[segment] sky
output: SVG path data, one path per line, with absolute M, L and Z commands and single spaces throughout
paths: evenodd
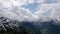
M 55 19 L 60 20 L 60 13 L 59 15 L 60 11 L 60 0 L 0 0 L 0 16 L 2 16 L 7 17 L 7 18 L 21 21 L 26 21 L 24 20 L 29 21 L 35 21 L 43 19 L 43 21 L 47 21 L 51 19 Z

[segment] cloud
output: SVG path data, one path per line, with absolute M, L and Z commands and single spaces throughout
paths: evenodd
M 36 2 L 40 4 L 43 3 L 44 3 L 45 0 L 37 0 Z
M 0 15 L 7 17 L 11 19 L 24 20 L 25 19 L 29 20 L 27 19 L 29 16 L 29 19 L 32 19 L 33 15 L 30 10 L 23 8 L 19 7 L 21 8 L 17 8 L 20 6 L 31 3 L 33 3 L 34 0 L 22 0 L 24 1 L 20 0 L 0 0 Z M 29 3 L 27 3 L 27 2 L 28 2 Z
M 37 17 L 33 14 L 32 13 L 30 10 L 24 8 L 20 8 L 16 6 L 15 6 L 13 7 L 12 7 L 6 11 L 2 11 L 5 9 L 0 9 L 1 11 L 0 10 L 0 15 L 6 17 L 10 19 L 22 21 L 32 21 L 37 20 L 35 18 Z M 33 19 L 32 20 L 32 18 L 33 18 Z
M 20 0 L 8 0 L 10 1 L 6 0 L 0 0 L 0 15 L 6 17 L 10 19 L 22 21 L 36 21 L 41 19 L 41 20 L 45 21 L 49 20 L 50 17 L 51 19 L 53 19 L 51 18 L 56 19 L 54 18 L 59 19 L 60 15 L 57 16 L 57 15 L 60 11 L 60 2 L 56 3 L 49 3 L 51 4 L 43 3 L 46 1 L 42 0 L 43 1 L 40 0 L 36 0 L 40 2 L 39 5 L 40 3 L 38 10 L 39 11 L 37 11 L 33 13 L 28 9 L 26 9 L 18 6 L 26 5 L 24 4 L 28 4 L 31 3 L 29 4 L 34 3 L 34 0 L 22 0 L 24 1 Z M 43 4 L 40 4 L 41 2 Z M 4 2 L 4 3 L 3 4 L 3 2 Z
M 60 15 L 58 15 L 60 11 L 60 2 L 56 3 L 52 3 L 48 4 L 45 3 L 41 4 L 39 10 L 38 8 L 38 12 L 37 10 L 34 14 L 38 15 L 40 17 L 44 17 L 53 19 L 57 19 L 58 20 L 60 16 Z M 45 14 L 46 14 L 46 15 L 45 16 Z

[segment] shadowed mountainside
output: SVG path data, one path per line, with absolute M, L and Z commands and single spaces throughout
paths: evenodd
M 31 22 L 23 21 L 21 22 L 14 20 L 9 19 L 4 17 L 0 17 L 0 34 L 60 34 L 60 23 L 59 25 L 60 22 L 56 20 L 56 21 L 53 20 L 45 22 Z M 36 25 L 36 23 L 37 23 L 37 24 Z

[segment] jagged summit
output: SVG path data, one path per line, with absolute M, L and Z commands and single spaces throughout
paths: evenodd
M 20 22 L 18 21 L 12 20 L 5 17 L 0 17 L 0 31 L 4 31 L 13 30 L 18 28 Z

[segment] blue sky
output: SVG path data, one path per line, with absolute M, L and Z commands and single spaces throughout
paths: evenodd
M 31 10 L 33 12 L 37 11 L 40 4 L 37 3 L 36 0 L 33 2 L 35 3 L 24 5 L 21 7 Z M 54 0 L 45 0 L 43 4 L 45 3 L 49 4 L 52 3 L 56 3 L 56 1 Z
M 30 10 L 34 12 L 38 10 L 37 7 L 38 9 L 39 5 L 38 3 L 35 3 L 31 4 L 23 5 L 22 7 Z
M 57 3 L 57 1 L 55 0 L 48 0 L 44 3 Z

